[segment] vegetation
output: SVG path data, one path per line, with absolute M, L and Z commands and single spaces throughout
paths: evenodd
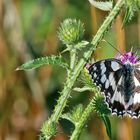
M 91 119 L 92 114 L 97 114 L 104 124 L 106 131 L 104 134 L 104 129 L 99 125 L 102 129 L 100 133 L 102 133 L 102 137 L 96 136 L 91 139 L 100 139 L 105 138 L 116 139 L 116 134 L 112 133 L 114 131 L 112 126 L 117 122 L 117 120 L 110 122 L 110 113 L 104 102 L 103 98 L 100 94 L 100 90 L 93 83 L 85 67 L 86 63 L 91 59 L 93 52 L 97 49 L 96 57 L 102 54 L 98 52 L 97 46 L 101 46 L 102 40 L 104 38 L 110 41 L 108 31 L 110 31 L 113 36 L 113 28 L 111 32 L 110 30 L 118 14 L 120 18 L 122 10 L 124 12 L 124 16 L 122 23 L 120 19 L 115 23 L 117 28 L 124 30 L 125 26 L 133 19 L 137 20 L 135 16 L 140 7 L 140 2 L 137 0 L 119 0 L 113 5 L 113 1 L 105 2 L 92 1 L 93 6 L 100 9 L 100 10 L 109 11 L 105 19 L 91 41 L 87 35 L 89 28 L 86 32 L 86 23 L 85 25 L 79 20 L 85 15 L 84 7 L 86 10 L 85 1 L 77 2 L 73 1 L 69 2 L 68 11 L 63 17 L 67 17 L 71 15 L 72 18 L 65 18 L 58 29 L 58 22 L 54 29 L 51 22 L 56 21 L 61 17 L 64 9 L 59 8 L 56 12 L 58 17 L 52 15 L 52 9 L 61 5 L 59 2 L 47 2 L 48 6 L 46 9 L 44 0 L 37 4 L 33 1 L 29 1 L 28 7 L 24 8 L 27 2 L 26 0 L 22 2 L 18 1 L 15 3 L 8 3 L 8 1 L 2 2 L 5 7 L 6 14 L 4 18 L 5 24 L 3 31 L 8 39 L 7 41 L 10 45 L 10 46 L 15 48 L 15 52 L 20 54 L 19 58 L 21 59 L 22 63 L 27 61 L 15 70 L 26 70 L 33 69 L 30 71 L 25 71 L 26 79 L 22 75 L 19 83 L 15 81 L 16 85 L 15 90 L 17 91 L 12 90 L 17 99 L 13 97 L 11 102 L 5 103 L 10 109 L 11 103 L 14 107 L 10 110 L 10 114 L 12 117 L 12 109 L 16 110 L 13 117 L 17 117 L 18 119 L 12 121 L 20 121 L 21 131 L 24 123 L 28 124 L 28 118 L 34 116 L 33 110 L 41 118 L 35 118 L 44 121 L 40 129 L 39 140 L 48 140 L 54 137 L 57 137 L 62 130 L 61 126 L 66 127 L 67 132 L 70 140 L 85 139 L 90 139 L 90 133 L 85 131 L 83 136 L 80 136 L 89 119 L 93 120 L 95 116 Z M 118 43 L 120 45 L 120 51 L 125 51 L 124 42 L 124 31 L 121 31 L 121 39 L 119 36 Z M 132 139 L 131 120 L 127 119 L 123 121 L 130 127 L 125 128 L 130 139 Z M 21 11 L 20 11 L 23 22 L 21 25 L 18 13 L 14 6 L 20 4 Z M 58 41 L 56 37 L 56 33 L 63 44 L 58 53 L 56 51 L 56 46 L 58 45 Z M 77 4 L 77 6 L 82 6 L 83 9 L 78 9 L 83 11 L 76 16 L 77 9 L 71 6 Z M 107 49 L 107 45 L 110 45 L 105 43 L 104 52 L 108 58 L 108 52 L 112 52 L 112 48 L 108 47 L 109 51 Z M 28 81 L 27 91 L 22 88 L 23 80 Z M 32 12 L 31 8 L 38 11 L 36 15 L 31 16 L 30 13 L 27 17 L 27 13 Z M 26 94 L 19 95 L 19 92 L 27 92 L 31 91 L 32 95 L 24 95 Z M 94 22 L 92 23 L 97 25 L 97 20 L 94 14 L 95 10 L 94 7 L 93 18 Z M 48 83 L 49 75 L 53 70 L 52 77 L 53 80 Z M 13 23 L 8 17 L 8 16 L 16 17 Z M 41 68 L 36 71 L 34 69 L 48 64 L 49 66 Z M 2 123 L 7 124 L 2 120 L 6 118 L 3 114 L 1 118 Z M 23 71 L 16 71 L 15 74 L 23 74 Z M 47 50 L 41 46 L 47 43 Z M 39 129 L 41 122 L 37 122 L 37 129 Z M 49 96 L 44 94 L 47 91 L 51 93 Z M 45 52 L 46 57 L 42 57 L 42 52 Z M 97 128 L 96 120 L 93 124 Z M 56 94 L 57 89 L 62 91 Z M 50 105 L 45 103 L 51 100 Z M 47 111 L 47 120 L 44 120 Z M 63 69 L 58 68 L 55 64 L 63 68 Z M 22 34 L 23 34 L 26 41 L 23 40 Z M 47 36 L 47 40 L 41 40 Z M 9 114 L 4 110 L 3 110 L 4 114 Z M 38 59 L 32 60 L 33 56 Z M 70 12 L 75 12 L 72 16 Z M 40 11 L 43 7 L 44 12 Z M 139 134 L 136 134 L 139 140 Z M 37 76 L 41 79 L 38 81 Z M 32 59 L 30 62 L 26 60 Z M 91 96 L 91 92 L 95 93 Z M 67 127 L 71 126 L 71 130 Z M 8 6 L 11 6 L 9 11 Z M 53 68 L 49 65 L 54 65 Z M 29 106 L 32 106 L 31 111 Z M 62 124 L 66 121 L 67 124 Z M 97 129 L 94 133 L 96 135 Z M 120 26 L 117 25 L 121 22 Z M 30 29 L 33 32 L 29 32 Z M 110 55 L 114 56 L 114 53 Z M 45 95 L 47 98 L 45 101 Z M 56 98 L 58 102 L 55 102 Z M 18 124 L 16 128 L 19 128 Z M 61 137 L 66 138 L 63 135 Z M 91 99 L 88 98 L 89 95 Z M 32 139 L 28 137 L 27 139 Z M 113 40 L 112 35 L 111 38 Z

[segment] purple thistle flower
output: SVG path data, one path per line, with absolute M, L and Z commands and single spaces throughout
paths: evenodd
M 116 57 L 116 59 L 120 60 L 123 64 L 127 63 L 128 62 L 132 64 L 136 64 L 139 60 L 138 61 L 138 57 L 135 53 L 134 55 L 131 48 L 131 51 L 127 53 L 122 54 L 118 54 Z

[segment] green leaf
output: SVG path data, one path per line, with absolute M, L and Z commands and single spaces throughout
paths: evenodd
M 93 88 L 87 87 L 89 86 L 85 86 L 81 88 L 80 87 L 76 87 L 72 90 L 79 92 L 90 91 L 95 91 L 95 89 Z
M 108 116 L 106 115 L 101 115 L 101 117 L 105 125 L 107 133 L 110 139 L 112 139 L 111 126 L 111 124 Z
M 38 68 L 38 67 L 51 64 L 55 64 L 65 68 L 67 69 L 68 67 L 68 65 L 64 60 L 61 55 L 59 56 L 48 56 L 35 59 L 23 64 L 24 65 L 19 66 L 16 70 L 26 70 Z
M 129 22 L 131 21 L 134 16 L 136 12 L 140 10 L 140 0 L 125 0 L 125 15 L 123 21 L 123 25 L 124 25 Z
M 113 6 L 113 2 L 111 1 L 102 2 L 102 1 L 89 0 L 90 3 L 95 7 L 101 10 L 106 11 L 110 11 L 111 10 Z

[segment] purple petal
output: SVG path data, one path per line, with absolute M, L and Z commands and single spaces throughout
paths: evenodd
M 116 57 L 116 59 L 120 60 L 124 65 L 126 62 L 131 62 L 129 63 L 134 64 L 138 62 L 138 57 L 137 56 L 133 54 L 132 49 L 131 50 L 131 51 L 127 53 L 122 54 L 118 54 Z

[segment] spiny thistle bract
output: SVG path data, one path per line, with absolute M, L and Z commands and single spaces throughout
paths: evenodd
M 103 96 L 99 95 L 95 95 L 94 99 L 92 100 L 94 100 L 93 103 L 94 108 L 96 112 L 100 115 L 109 115 L 110 113 L 110 111 L 105 103 L 104 98 Z
M 55 135 L 57 131 L 56 123 L 50 120 L 46 122 L 45 122 L 42 127 L 41 129 L 41 133 L 40 138 L 41 140 L 44 139 L 42 140 L 46 139 L 44 140 L 49 139 L 50 139 L 50 137 Z M 47 137 L 46 138 L 46 136 L 47 136 Z
M 58 35 L 59 39 L 64 43 L 62 44 L 71 45 L 78 43 L 83 38 L 84 32 L 84 28 L 83 24 L 80 20 L 72 19 L 67 19 L 62 22 L 60 27 L 59 28 Z

